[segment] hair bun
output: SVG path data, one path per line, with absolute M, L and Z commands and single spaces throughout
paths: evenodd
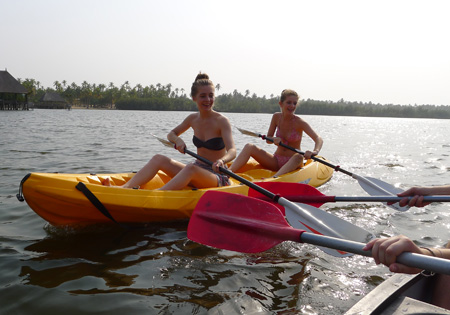
M 209 79 L 209 77 L 206 73 L 202 73 L 200 72 L 196 77 L 196 78 L 192 85 L 191 90 L 191 96 L 194 97 L 197 95 L 200 86 L 211 86 L 213 89 L 214 91 L 214 86 L 213 82 Z
M 209 80 L 209 76 L 205 73 L 201 73 L 201 71 L 196 77 L 195 81 L 201 80 L 204 79 Z

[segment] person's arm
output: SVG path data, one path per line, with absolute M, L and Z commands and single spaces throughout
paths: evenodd
M 423 196 L 430 195 L 450 195 L 450 185 L 445 185 L 441 186 L 436 186 L 424 187 L 416 186 L 402 192 L 397 195 L 400 197 L 408 197 L 413 196 L 410 201 L 406 198 L 402 199 L 399 203 L 400 206 L 404 206 L 407 205 L 413 207 L 413 206 L 420 207 L 426 206 L 431 203 L 423 202 Z
M 323 145 L 323 140 L 312 128 L 307 122 L 302 120 L 301 123 L 301 129 L 314 141 L 315 145 L 313 151 L 306 151 L 304 155 L 305 159 L 309 159 L 313 156 L 318 155 Z
M 227 118 L 223 116 L 222 128 L 221 129 L 221 134 L 225 144 L 226 152 L 226 153 L 221 159 L 223 162 L 225 164 L 235 159 L 237 153 L 236 149 L 232 135 L 232 130 L 231 125 L 228 119 L 229 118 Z
M 273 138 L 274 142 L 267 140 L 266 141 L 267 144 L 272 144 L 279 145 L 281 138 L 277 137 L 274 137 L 275 132 L 279 118 L 278 116 L 281 115 L 278 113 L 276 113 L 272 115 L 272 117 L 267 133 L 267 137 Z
M 232 131 L 231 126 L 228 119 L 224 116 L 222 116 L 219 121 L 221 131 L 221 135 L 225 144 L 226 154 L 219 159 L 213 163 L 212 167 L 215 172 L 219 172 L 219 167 L 224 167 L 226 163 L 230 162 L 235 159 L 237 153 L 232 135 Z
M 194 116 L 190 115 L 188 117 L 184 119 L 182 123 L 177 126 L 168 133 L 167 138 L 169 141 L 175 144 L 175 148 L 180 152 L 184 154 L 184 151 L 186 147 L 185 143 L 179 136 L 191 127 L 191 122 L 193 117 Z
M 435 248 L 419 247 L 411 240 L 407 237 L 402 235 L 392 237 L 379 239 L 381 238 L 374 239 L 367 243 L 363 250 L 372 250 L 372 256 L 377 264 L 383 264 L 387 266 L 391 272 L 399 273 L 414 274 L 423 271 L 420 269 L 409 267 L 396 262 L 397 256 L 404 252 L 410 252 L 425 255 L 448 259 L 450 259 L 450 249 L 442 248 Z

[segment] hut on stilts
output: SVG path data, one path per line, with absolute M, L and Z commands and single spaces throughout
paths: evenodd
M 6 70 L 2 71 L 0 69 L 0 110 L 28 110 L 28 92 L 26 88 L 21 84 Z
M 46 92 L 35 106 L 36 108 L 57 109 L 70 109 L 71 108 L 67 101 L 58 93 L 54 92 Z

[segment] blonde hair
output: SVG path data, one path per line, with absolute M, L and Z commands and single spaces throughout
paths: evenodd
M 295 97 L 299 98 L 299 96 L 297 92 L 291 89 L 284 89 L 281 94 L 280 98 L 280 102 L 284 102 L 287 97 L 290 96 L 297 96 Z
M 195 80 L 192 85 L 191 90 L 191 97 L 194 97 L 198 92 L 200 86 L 207 86 L 209 85 L 213 87 L 214 89 L 214 85 L 213 83 L 209 78 L 209 76 L 205 73 L 201 73 L 201 72 L 196 76 Z

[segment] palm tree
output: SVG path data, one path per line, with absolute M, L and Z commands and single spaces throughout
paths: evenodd
M 85 100 L 86 106 L 88 109 L 89 107 L 90 97 L 92 93 L 92 89 L 90 84 L 86 81 L 84 81 L 82 82 L 81 91 L 81 98 Z
M 220 83 L 216 84 L 215 88 L 217 91 L 218 93 L 220 91 L 221 87 Z
M 31 97 L 33 97 L 36 95 L 36 91 L 35 82 L 37 82 L 33 79 L 29 79 L 27 78 L 24 80 L 18 78 L 17 81 L 23 85 L 27 90 Z
M 143 95 L 143 86 L 141 84 L 137 84 L 135 87 L 136 91 L 137 91 L 137 95 L 138 97 L 142 97 Z
M 171 85 L 170 83 L 166 85 L 167 93 L 167 95 L 170 95 L 171 93 L 172 83 Z
M 155 95 L 156 93 L 156 89 L 154 85 L 152 83 L 149 87 L 149 92 L 148 96 L 151 97 Z
M 108 90 L 110 99 L 111 101 L 110 108 L 113 108 L 114 100 L 114 95 L 117 89 L 114 84 L 113 82 L 110 82 L 108 86 Z
M 56 91 L 59 92 L 61 92 L 62 87 L 61 86 L 60 82 L 58 81 L 54 81 L 53 86 L 54 86 Z

